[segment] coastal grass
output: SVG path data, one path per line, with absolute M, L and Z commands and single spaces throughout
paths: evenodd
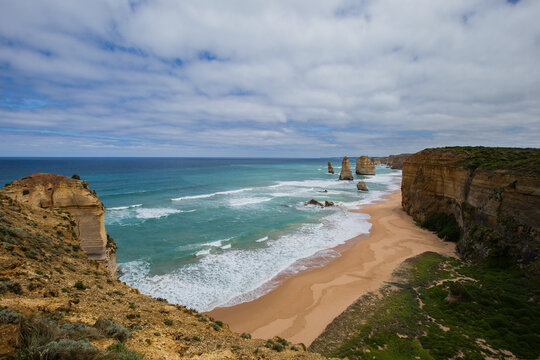
M 116 343 L 110 346 L 104 351 L 100 351 L 89 341 L 108 337 L 122 341 L 127 339 L 127 330 L 121 325 L 106 319 L 99 319 L 93 327 L 83 323 L 66 323 L 60 324 L 58 320 L 52 317 L 34 315 L 27 317 L 21 317 L 17 342 L 17 348 L 16 359 L 21 360 L 48 359 L 53 360 L 135 360 L 144 359 L 144 355 L 128 350 L 122 342 Z M 122 332 L 122 336 L 117 335 Z
M 326 356 L 354 359 L 446 359 L 452 358 L 483 359 L 487 357 L 502 359 L 512 354 L 521 359 L 537 359 L 540 353 L 540 282 L 517 268 L 504 269 L 472 264 L 433 253 L 425 253 L 406 262 L 396 275 L 398 279 L 381 290 L 379 298 L 372 294 L 360 299 L 342 314 L 312 343 L 310 350 L 319 352 Z
M 457 146 L 455 147 L 448 147 L 436 149 L 429 149 L 426 151 L 441 151 L 439 150 L 451 151 L 459 155 L 464 155 L 467 157 L 457 162 L 457 165 L 463 166 L 473 170 L 479 169 L 486 170 L 507 170 L 526 175 L 540 176 L 540 149 L 534 148 L 516 148 L 494 147 L 485 147 Z

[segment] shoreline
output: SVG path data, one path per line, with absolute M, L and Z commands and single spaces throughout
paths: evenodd
M 357 299 L 368 292 L 377 290 L 387 281 L 391 280 L 391 274 L 405 259 L 427 251 L 432 251 L 451 256 L 455 254 L 455 244 L 444 242 L 431 232 L 419 228 L 401 208 L 401 191 L 398 190 L 374 204 L 366 205 L 350 211 L 366 213 L 371 216 L 369 220 L 372 225 L 368 235 L 362 234 L 335 248 L 341 255 L 323 266 L 311 268 L 288 277 L 268 293 L 254 300 L 229 307 L 220 307 L 205 313 L 228 324 L 232 331 L 250 333 L 255 338 L 268 338 L 280 336 L 294 343 L 303 343 L 308 346 L 326 327 L 335 318 Z

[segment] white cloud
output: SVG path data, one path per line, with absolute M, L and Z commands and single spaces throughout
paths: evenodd
M 140 145 L 80 137 L 77 141 L 82 155 L 86 146 L 103 144 L 104 154 L 137 154 L 136 145 L 158 155 L 204 155 L 330 156 L 356 152 L 384 154 L 418 150 L 425 147 L 461 144 L 540 146 L 540 24 L 535 17 L 540 11 L 540 1 L 523 0 L 513 6 L 504 0 L 408 1 L 387 0 L 305 1 L 184 1 L 162 0 L 137 2 L 117 1 L 67 2 L 51 1 L 0 2 L 0 74 L 3 78 L 0 96 L 0 127 L 36 131 L 9 135 L 19 140 L 0 145 L 2 154 L 23 154 L 24 137 L 37 142 L 40 129 L 61 132 L 142 139 Z M 26 109 L 14 104 L 32 98 L 52 102 L 51 106 Z M 65 143 L 54 148 L 56 153 L 72 151 Z M 74 136 L 66 135 L 64 140 L 73 146 Z

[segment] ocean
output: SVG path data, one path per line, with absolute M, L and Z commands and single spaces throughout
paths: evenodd
M 338 256 L 335 247 L 358 235 L 369 233 L 369 215 L 347 211 L 361 205 L 373 203 L 399 188 L 402 172 L 378 166 L 376 176 L 355 176 L 368 184 L 369 192 L 356 191 L 356 182 L 338 181 L 341 159 L 144 158 L 1 158 L 0 163 L 0 183 L 7 183 L 35 172 L 48 172 L 70 176 L 76 173 L 96 191 L 106 207 L 106 230 L 117 242 L 120 279 L 144 293 L 201 311 L 208 311 L 216 307 L 232 305 L 257 298 L 276 287 L 276 275 L 290 275 L 306 269 L 315 257 L 319 266 Z M 334 201 L 337 206 L 323 208 L 303 205 L 311 199 Z M 332 161 L 336 174 L 327 174 L 327 161 Z

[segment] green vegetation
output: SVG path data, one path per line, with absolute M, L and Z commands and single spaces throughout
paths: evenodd
M 82 281 L 77 281 L 74 285 L 75 288 L 79 290 L 84 290 L 88 288 Z
M 457 242 L 460 238 L 462 234 L 461 228 L 457 222 L 455 216 L 451 214 L 439 213 L 428 215 L 425 221 L 420 224 L 420 226 L 429 230 L 437 233 L 438 237 L 447 241 Z
M 101 353 L 88 340 L 106 337 L 117 338 L 116 333 L 108 331 L 111 326 L 122 326 L 108 321 L 98 321 L 93 327 L 82 323 L 69 323 L 59 324 L 55 319 L 39 316 L 34 316 L 26 318 L 21 318 L 17 346 L 17 359 L 22 360 L 47 359 L 54 360 L 143 360 L 144 356 L 134 352 L 128 351 L 122 343 L 113 344 Z
M 446 359 L 451 358 L 482 359 L 489 357 L 500 359 L 507 357 L 507 350 L 520 359 L 537 359 L 540 353 L 540 281 L 517 268 L 503 269 L 468 264 L 456 259 L 447 258 L 433 253 L 426 253 L 408 261 L 400 274 L 404 279 L 382 290 L 383 297 L 374 301 L 359 301 L 338 317 L 309 348 L 328 356 L 353 359 Z
M 427 151 L 440 151 L 442 150 L 451 151 L 458 155 L 462 154 L 467 157 L 456 164 L 472 169 L 495 170 L 499 169 L 510 170 L 522 174 L 527 174 L 540 176 L 540 149 L 532 148 L 513 148 L 491 147 L 448 147 L 437 149 L 430 149 Z
M 8 309 L 0 309 L 0 324 L 7 324 L 12 323 L 17 324 L 15 323 L 20 323 L 22 319 L 22 315 L 19 313 L 15 311 Z
M 108 319 L 101 318 L 96 321 L 94 325 L 95 329 L 96 328 L 106 335 L 106 336 L 114 338 L 122 342 L 126 341 L 131 335 L 131 332 L 126 328 L 123 325 L 115 323 Z

